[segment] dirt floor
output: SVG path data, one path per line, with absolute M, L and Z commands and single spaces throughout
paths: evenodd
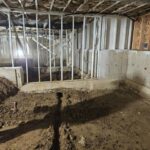
M 137 95 L 133 91 L 126 89 L 121 89 L 113 91 L 77 91 L 69 89 L 59 89 L 46 93 L 39 94 L 33 93 L 31 94 L 19 93 L 15 96 L 8 98 L 0 104 L 0 150 L 150 150 L 150 106 L 147 100 Z

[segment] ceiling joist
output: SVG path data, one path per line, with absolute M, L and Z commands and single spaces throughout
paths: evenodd
M 35 0 L 35 5 L 37 12 L 38 10 L 38 0 Z
M 6 0 L 2 0 L 2 1 L 6 7 L 10 9 L 9 5 L 4 1 Z
M 120 3 L 122 2 L 120 1 L 118 1 L 116 2 L 110 6 L 99 12 L 102 13 L 103 13 L 108 10 L 114 7 Z
M 55 0 L 52 0 L 50 8 L 50 11 L 52 11 Z
M 98 2 L 95 6 L 90 9 L 89 12 L 94 11 L 94 10 L 105 2 L 105 0 L 101 0 L 103 1 Z
M 76 10 L 76 12 L 79 11 L 81 11 L 81 8 L 89 2 L 89 0 L 85 0 L 83 1 L 85 2 L 80 5 L 79 6 Z
M 149 4 L 145 3 L 141 5 L 140 5 L 137 7 L 132 8 L 122 13 L 122 14 L 126 14 L 130 12 L 132 12 L 139 9 L 148 5 Z
M 63 12 L 67 9 L 72 0 L 68 0 L 67 5 L 64 7 Z
M 23 13 L 25 14 L 28 21 L 29 26 L 33 26 L 31 25 L 34 24 L 35 18 L 35 14 L 39 13 L 38 14 L 39 22 L 43 23 L 47 22 L 47 16 L 48 14 L 52 15 L 52 20 L 56 21 L 60 19 L 59 16 L 61 15 L 65 15 L 65 21 L 68 23 L 71 19 L 66 17 L 69 16 L 73 16 L 71 15 L 83 17 L 86 16 L 92 17 L 94 16 L 98 16 L 101 14 L 128 16 L 130 18 L 136 18 L 140 15 L 143 15 L 149 12 L 150 12 L 150 1 L 148 0 L 96 0 L 62 0 L 64 1 L 56 0 L 6 0 L 1 0 L 0 3 L 0 11 L 2 14 L 0 14 L 0 23 L 4 25 L 4 23 L 2 23 L 7 21 L 7 18 L 5 18 L 3 14 L 8 14 L 10 12 L 11 12 L 13 21 L 14 20 L 16 20 L 16 24 L 20 24 L 22 20 L 22 17 L 21 19 Z M 77 23 L 77 21 L 81 22 L 82 18 L 76 20 Z
M 136 3 L 134 2 L 133 2 L 129 4 L 124 5 L 126 6 L 121 7 L 114 11 L 112 12 L 115 13 L 119 13 L 125 9 L 126 8 L 127 8 L 132 5 Z

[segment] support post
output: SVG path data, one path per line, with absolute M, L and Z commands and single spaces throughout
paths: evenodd
M 9 46 L 11 59 L 12 67 L 14 67 L 14 63 L 13 54 L 12 43 L 12 39 L 11 26 L 11 18 L 10 13 L 8 13 L 8 17 L 9 27 Z
M 36 13 L 36 27 L 37 41 L 37 49 L 38 63 L 38 75 L 39 83 L 41 81 L 40 74 L 40 65 L 39 54 L 40 56 L 39 49 L 39 39 L 38 35 L 39 37 L 38 24 L 38 13 Z
M 23 32 L 24 46 L 25 59 L 26 63 L 26 82 L 28 83 L 29 82 L 28 75 L 28 59 L 27 50 L 27 46 L 25 45 L 27 45 L 26 41 L 27 43 L 26 36 L 26 32 L 25 25 L 25 21 L 24 12 L 22 16 L 23 16 L 22 20 L 23 18 Z
M 101 75 L 100 61 L 100 52 L 102 49 L 102 36 L 103 22 L 103 17 L 102 15 L 99 27 L 100 29 L 100 35 L 99 42 L 100 40 L 99 47 L 98 56 L 98 60 L 99 68 L 98 66 L 99 79 Z
M 53 31 L 53 53 L 54 63 L 54 67 L 56 67 L 55 56 L 56 58 L 55 51 L 55 35 Z
M 97 79 L 99 76 L 99 64 L 100 58 L 99 56 L 100 52 L 99 54 L 100 50 L 101 38 L 101 31 L 102 21 L 102 17 L 103 16 L 99 17 L 98 30 L 98 43 L 97 50 L 98 56 L 97 60 L 98 58 L 97 63 Z
M 74 78 L 74 15 L 72 18 L 72 81 Z
M 61 27 L 60 40 L 60 46 L 61 56 L 60 60 L 61 68 L 61 80 L 63 80 L 63 15 L 61 15 Z
M 69 63 L 69 59 L 68 56 L 69 58 L 69 54 L 68 50 L 69 52 L 68 43 L 68 33 L 66 29 L 66 62 L 67 66 L 66 64 L 67 68 Z
M 84 57 L 85 43 L 85 27 L 86 19 L 84 15 L 83 22 L 83 27 L 82 40 L 82 63 L 81 76 L 83 80 L 84 70 Z
M 50 14 L 48 15 L 49 21 L 49 59 L 50 73 L 50 81 L 52 81 L 52 64 L 51 66 L 52 57 L 51 44 L 51 19 Z
M 95 39 L 96 35 L 96 31 L 95 33 L 96 29 L 96 17 L 94 17 L 93 31 L 93 43 L 92 56 L 91 70 L 91 78 L 93 78 L 94 68 L 94 62 L 95 48 L 95 42 L 96 40 Z

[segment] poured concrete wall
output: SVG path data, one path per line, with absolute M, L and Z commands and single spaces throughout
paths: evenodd
M 13 82 L 16 86 L 20 88 L 21 87 L 23 86 L 24 82 L 24 76 L 22 67 L 12 67 L 14 68 L 10 67 L 0 67 L 0 77 L 4 77 L 9 80 Z
M 129 79 L 133 81 L 135 81 L 135 82 L 148 87 L 149 89 L 150 87 L 150 52 L 146 51 L 129 51 L 128 54 L 128 62 L 127 75 L 127 79 Z
M 122 79 L 126 77 L 128 57 L 128 50 L 102 50 L 98 52 L 95 52 L 94 65 L 94 77 L 99 79 L 103 78 L 104 79 Z M 92 59 L 92 50 L 87 50 L 89 51 L 85 51 L 84 60 L 84 72 L 88 74 L 90 78 L 91 73 Z M 81 62 L 81 56 L 78 62 L 82 63 Z M 81 64 L 80 66 L 80 70 L 82 68 Z
M 95 74 L 97 74 L 97 78 L 118 79 L 124 79 L 126 76 L 127 68 L 128 54 L 128 50 L 103 50 L 105 51 L 100 51 L 99 54 L 99 61 L 97 61 L 97 73 L 95 68 Z

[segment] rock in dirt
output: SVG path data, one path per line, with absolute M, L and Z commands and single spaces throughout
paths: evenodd
M 82 145 L 84 148 L 86 145 L 85 136 L 84 138 L 82 135 L 78 143 Z

